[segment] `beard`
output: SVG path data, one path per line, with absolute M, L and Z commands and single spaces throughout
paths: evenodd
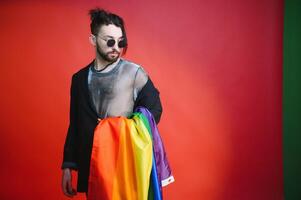
M 98 55 L 104 60 L 110 63 L 112 63 L 118 60 L 118 59 L 120 55 L 120 53 L 116 51 L 114 51 L 106 53 L 102 50 L 98 44 L 99 43 L 96 43 L 96 47 Z M 108 56 L 111 54 L 109 53 L 115 53 L 118 55 L 114 57 L 112 57 Z

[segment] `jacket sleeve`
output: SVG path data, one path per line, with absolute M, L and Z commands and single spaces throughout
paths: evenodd
M 73 74 L 71 85 L 70 96 L 70 108 L 69 125 L 67 134 L 64 146 L 63 161 L 61 168 L 63 169 L 65 168 L 69 168 L 77 170 L 77 155 L 78 157 L 77 150 L 78 136 L 77 132 L 76 123 L 76 119 L 77 111 L 76 106 L 77 108 L 76 98 L 79 97 L 75 94 L 77 93 L 76 86 L 74 79 L 75 79 Z
M 161 101 L 159 95 L 159 91 L 155 87 L 153 83 L 149 77 L 146 83 L 141 90 L 138 95 L 135 102 L 134 109 L 140 106 L 147 108 L 152 114 L 154 117 L 157 124 L 159 123 L 161 116 L 162 112 L 162 108 Z

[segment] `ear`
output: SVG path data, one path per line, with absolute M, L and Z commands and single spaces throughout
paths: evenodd
M 89 39 L 90 43 L 94 46 L 96 46 L 96 35 L 95 37 L 92 33 L 89 37 Z

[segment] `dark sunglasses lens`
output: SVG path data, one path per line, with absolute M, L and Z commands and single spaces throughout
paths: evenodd
M 115 44 L 115 40 L 111 39 L 110 38 L 107 42 L 107 46 L 109 47 L 113 47 Z
M 126 41 L 124 40 L 122 40 L 118 42 L 118 47 L 120 48 L 124 48 L 126 45 Z

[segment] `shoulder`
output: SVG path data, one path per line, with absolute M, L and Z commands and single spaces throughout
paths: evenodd
M 82 68 L 76 72 L 72 75 L 72 79 L 75 80 L 85 77 L 88 73 L 90 66 L 95 62 L 93 61 L 91 62 L 86 66 Z
M 136 71 L 139 69 L 142 69 L 144 71 L 143 67 L 141 65 L 126 59 L 122 58 L 122 60 L 121 58 L 122 62 L 125 67 L 133 70 Z
M 121 57 L 121 62 L 122 60 L 123 64 L 133 68 L 139 69 L 137 68 L 142 67 L 140 65 L 132 61 L 122 58 Z
M 145 80 L 141 82 L 145 82 L 148 78 L 148 74 L 147 73 L 141 65 L 131 61 L 124 59 L 122 59 L 123 64 L 125 69 L 129 72 L 130 71 L 132 71 L 133 74 L 135 79 L 142 79 Z

